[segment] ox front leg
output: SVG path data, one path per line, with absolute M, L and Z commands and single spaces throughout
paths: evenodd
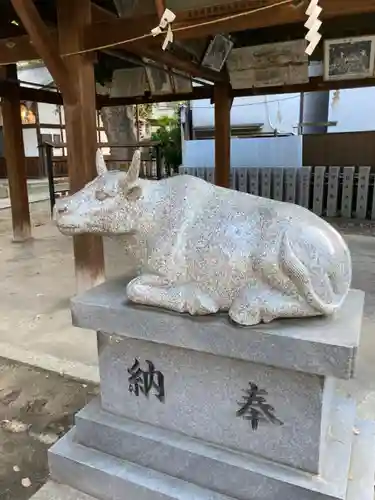
M 173 284 L 166 278 L 160 276 L 144 274 L 134 279 L 127 285 L 127 295 L 129 300 L 135 303 L 165 308 L 180 313 L 188 312 L 192 315 L 205 315 L 215 313 L 219 310 L 219 307 L 211 297 L 200 289 L 198 285 L 194 283 L 178 284 Z
M 249 286 L 243 288 L 233 302 L 229 311 L 230 318 L 236 323 L 245 326 L 252 326 L 261 323 L 269 323 L 274 319 L 281 318 L 304 317 L 316 315 L 316 311 L 300 296 L 292 296 L 265 285 L 261 286 Z

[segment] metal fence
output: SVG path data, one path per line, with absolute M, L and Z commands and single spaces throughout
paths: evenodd
M 60 150 L 68 146 L 65 144 L 56 144 L 46 141 L 39 145 L 39 152 L 40 162 L 48 179 L 49 190 L 51 210 L 52 212 L 57 197 L 63 196 L 70 193 L 66 189 L 60 190 L 56 184 L 56 179 L 61 178 L 68 178 L 68 171 L 67 158 L 63 156 L 53 156 L 56 149 Z M 121 144 L 99 144 L 100 147 L 111 148 L 133 149 L 136 147 L 141 147 L 141 154 L 140 177 L 148 179 L 160 179 L 172 175 L 172 169 L 168 166 L 164 160 L 160 143 L 156 142 L 143 143 L 127 145 Z M 111 169 L 123 169 L 127 170 L 132 160 L 125 161 L 108 156 L 104 159 Z
M 315 167 L 287 168 L 238 168 L 232 169 L 230 182 L 231 188 L 259 196 L 297 204 L 309 209 L 320 216 L 363 219 L 370 219 L 375 220 L 375 191 L 374 186 L 375 174 L 371 172 L 371 167 L 331 167 L 317 166 Z M 214 182 L 214 170 L 209 168 L 202 168 L 180 167 L 179 173 L 194 175 L 210 182 Z

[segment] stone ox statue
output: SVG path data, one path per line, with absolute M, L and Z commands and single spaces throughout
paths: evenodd
M 127 297 L 132 302 L 160 307 L 181 313 L 187 312 L 193 315 L 205 315 L 227 310 L 233 322 L 242 325 L 253 325 L 283 317 L 301 317 L 333 314 L 342 304 L 349 290 L 351 279 L 351 260 L 347 246 L 337 231 L 322 219 L 300 206 L 267 199 L 215 186 L 196 177 L 183 175 L 157 181 L 139 179 L 140 152 L 136 151 L 128 172 L 107 171 L 102 154 L 97 151 L 97 177 L 77 193 L 57 201 L 55 216 L 59 230 L 66 235 L 93 233 L 100 235 L 138 235 L 145 241 L 147 257 L 138 276 L 127 285 Z

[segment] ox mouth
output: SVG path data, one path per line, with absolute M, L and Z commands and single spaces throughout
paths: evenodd
M 59 225 L 61 224 L 57 225 L 57 226 L 60 232 L 64 234 L 65 235 L 79 234 L 82 233 L 78 228 L 72 225 Z

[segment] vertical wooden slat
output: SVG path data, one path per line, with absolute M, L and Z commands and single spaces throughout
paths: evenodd
M 371 219 L 374 220 L 375 220 L 375 174 L 371 174 L 372 179 L 373 191 L 372 204 L 371 215 Z
M 215 117 L 215 184 L 224 187 L 230 187 L 230 149 L 231 141 L 230 118 L 230 113 L 232 101 L 230 87 L 227 83 L 216 83 L 214 87 Z
M 347 218 L 352 218 L 353 191 L 355 167 L 344 167 L 343 172 L 343 186 L 342 195 L 341 212 L 341 216 Z
M 20 105 L 19 86 L 14 86 L 2 99 L 1 108 L 2 106 L 4 151 L 6 162 L 7 175 L 9 184 L 13 232 L 13 239 L 16 243 L 25 241 L 31 237 L 31 231 L 26 172 L 26 162 L 25 158 L 21 116 L 20 111 Z M 3 79 L 9 78 L 17 80 L 17 69 L 15 64 L 1 69 Z
M 314 168 L 314 177 L 313 200 L 313 212 L 318 215 L 322 215 L 323 211 L 323 206 L 324 184 L 324 179 L 326 167 L 319 166 Z
M 274 200 L 283 201 L 283 175 L 284 173 L 282 168 L 273 168 L 272 171 L 272 187 L 273 185 L 272 193 L 272 197 Z
M 308 209 L 310 206 L 310 194 L 311 172 L 311 167 L 302 167 L 298 169 L 297 176 L 297 203 L 302 206 Z
M 297 169 L 295 168 L 286 168 L 284 172 L 285 178 L 285 186 L 284 201 L 291 203 L 295 203 L 296 199 L 296 181 Z
M 198 167 L 196 170 L 196 176 L 199 178 L 204 179 L 204 170 L 206 170 L 202 167 Z
M 247 192 L 248 180 L 248 169 L 246 168 L 238 168 L 236 169 L 237 179 L 237 187 L 239 191 L 243 192 Z
M 271 198 L 271 189 L 272 169 L 270 168 L 266 167 L 260 169 L 261 185 L 261 196 L 267 198 Z
M 207 181 L 211 183 L 214 183 L 214 169 L 212 168 L 207 168 Z
M 337 216 L 338 212 L 338 187 L 339 183 L 340 167 L 332 167 L 334 166 L 328 168 L 328 179 L 327 202 L 327 217 L 333 217 Z
M 249 168 L 248 172 L 249 180 L 249 192 L 250 194 L 258 196 L 259 194 L 259 169 L 257 168 Z
M 235 169 L 230 169 L 229 183 L 229 187 L 232 189 L 236 189 L 236 176 L 234 170 Z
M 367 214 L 367 210 L 369 190 L 369 184 L 371 169 L 371 167 L 360 167 L 359 172 L 357 192 L 356 208 L 356 212 L 355 216 L 359 219 L 366 219 Z

